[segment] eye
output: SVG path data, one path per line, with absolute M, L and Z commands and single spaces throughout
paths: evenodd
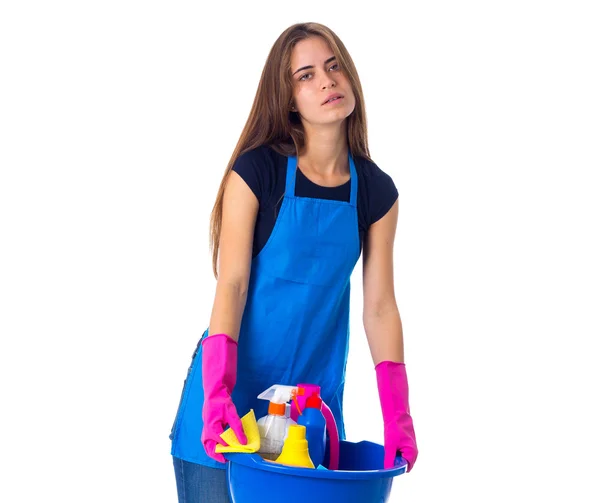
M 312 74 L 312 72 L 310 72 L 305 74 L 304 74 L 297 80 L 302 81 L 308 80 L 304 78 Z M 330 68 L 330 70 L 334 68 L 339 69 L 339 65 L 336 63 L 334 63 Z

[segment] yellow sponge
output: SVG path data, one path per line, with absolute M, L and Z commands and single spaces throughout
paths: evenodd
M 253 453 L 258 451 L 260 447 L 260 435 L 257 422 L 252 408 L 246 415 L 241 418 L 242 426 L 248 440 L 247 445 L 242 445 L 231 428 L 229 428 L 219 436 L 229 445 L 225 446 L 218 444 L 216 445 L 215 450 L 218 453 L 224 453 L 228 452 Z

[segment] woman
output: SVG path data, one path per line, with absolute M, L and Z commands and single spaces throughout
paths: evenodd
M 265 414 L 268 403 L 255 397 L 273 384 L 315 383 L 321 386 L 322 397 L 334 413 L 341 439 L 345 439 L 342 404 L 349 331 L 350 275 L 364 247 L 364 325 L 375 366 L 385 428 L 385 467 L 390 467 L 399 452 L 413 468 L 418 453 L 408 403 L 408 387 L 404 363 L 402 326 L 393 290 L 393 244 L 398 214 L 397 191 L 393 181 L 369 158 L 364 101 L 357 71 L 343 43 L 329 28 L 315 22 L 292 25 L 277 39 L 266 61 L 250 116 L 223 177 L 211 218 L 211 242 L 217 287 L 209 325 L 194 353 L 171 434 L 173 458 L 180 502 L 228 502 L 224 458 L 214 450 L 228 424 L 242 443 L 246 442 L 239 417 L 254 408 L 257 418 Z

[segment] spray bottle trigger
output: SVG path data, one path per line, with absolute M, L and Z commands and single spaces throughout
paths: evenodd
M 299 405 L 297 398 L 298 397 L 294 394 L 292 397 L 292 399 L 297 409 L 299 415 L 302 415 L 302 412 Z

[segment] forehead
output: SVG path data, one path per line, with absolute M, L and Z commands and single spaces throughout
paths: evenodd
M 334 55 L 334 54 L 326 41 L 322 38 L 318 36 L 313 36 L 298 42 L 293 48 L 291 56 L 291 61 L 292 71 L 302 66 L 311 65 L 322 65 L 325 60 Z

